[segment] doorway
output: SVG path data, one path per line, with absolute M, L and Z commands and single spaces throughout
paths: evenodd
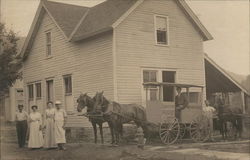
M 46 92 L 47 93 L 46 96 L 47 94 L 46 99 L 47 102 L 50 101 L 54 102 L 54 91 L 53 84 L 53 80 L 47 80 L 46 83 Z

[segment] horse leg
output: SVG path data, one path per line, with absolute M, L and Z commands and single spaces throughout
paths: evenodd
M 220 131 L 222 136 L 223 142 L 225 139 L 225 130 L 224 123 L 221 119 L 220 121 Z
M 237 138 L 237 134 L 239 129 L 237 123 L 238 123 L 236 119 L 232 122 L 233 132 L 234 130 L 234 134 L 233 137 L 234 135 L 234 140 L 238 139 Z
M 228 139 L 227 134 L 228 131 L 227 128 L 228 127 L 227 122 L 224 122 L 224 128 L 225 140 L 227 140 Z
M 120 124 L 116 122 L 114 124 L 115 140 L 115 144 L 118 145 L 119 141 L 119 135 L 120 125 L 119 127 Z
M 94 122 L 92 122 L 92 124 L 94 132 L 95 143 L 97 143 L 97 132 L 96 123 Z
M 112 139 L 111 144 L 114 144 L 114 133 L 113 124 L 110 122 L 108 122 L 108 124 L 109 126 Z
M 240 117 L 238 117 L 237 120 L 238 123 L 237 123 L 239 135 L 239 139 L 241 139 L 242 135 L 242 128 L 243 128 L 242 124 L 243 126 L 242 122 L 242 118 Z
M 101 142 L 103 145 L 104 141 L 103 136 L 103 132 L 102 123 L 99 123 L 99 126 L 101 138 Z
M 121 122 L 120 127 L 120 136 L 123 137 L 123 124 Z

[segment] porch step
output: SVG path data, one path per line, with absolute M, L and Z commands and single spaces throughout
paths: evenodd
M 91 127 L 91 123 L 89 121 L 87 117 L 76 115 L 68 115 L 67 120 L 65 126 L 66 124 L 66 128 L 78 128 Z
M 1 125 L 1 137 L 0 135 L 1 142 L 6 143 L 17 143 L 17 136 L 16 129 L 15 125 L 5 122 L 2 122 Z

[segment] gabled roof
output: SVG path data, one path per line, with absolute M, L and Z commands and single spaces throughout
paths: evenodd
M 111 30 L 112 28 L 112 24 L 114 23 L 127 11 L 138 1 L 136 0 L 108 0 L 104 2 L 91 8 L 88 13 L 84 20 L 82 22 L 72 38 L 74 40 L 79 40 L 87 37 L 94 34 L 99 31 L 104 31 Z
M 62 32 L 63 35 L 68 39 L 73 31 L 78 22 L 80 21 L 84 14 L 88 12 L 89 8 L 85 7 L 68 4 L 61 3 L 48 1 L 46 0 L 40 0 L 40 2 L 34 18 L 30 28 L 29 32 L 25 41 L 22 49 L 20 53 L 21 56 L 25 59 L 28 54 L 29 50 L 33 44 L 33 40 L 37 32 L 42 19 L 44 14 L 47 12 L 48 14 L 54 22 Z
M 54 19 L 56 23 L 68 38 L 76 26 L 77 24 L 83 16 L 88 10 L 90 8 L 86 7 L 73 5 L 55 2 L 48 1 L 44 1 L 45 9 L 47 9 L 52 18 Z
M 186 14 L 193 23 L 198 30 L 202 36 L 204 41 L 208 40 L 212 40 L 213 38 L 212 36 L 204 26 L 196 15 L 188 5 L 185 1 L 186 0 L 175 0 L 177 4 L 181 7 Z
M 25 53 L 28 53 L 29 49 L 32 45 L 33 39 L 37 31 L 44 13 L 47 12 L 50 17 L 62 32 L 65 37 L 68 41 L 78 41 L 107 31 L 111 30 L 120 24 L 134 9 L 141 4 L 145 0 L 107 0 L 97 5 L 90 8 L 86 7 L 49 1 L 45 0 L 41 0 L 31 27 L 23 48 L 20 54 L 25 57 Z M 192 22 L 202 36 L 204 40 L 210 40 L 213 38 L 210 34 L 206 29 L 188 6 L 184 0 L 174 0 Z

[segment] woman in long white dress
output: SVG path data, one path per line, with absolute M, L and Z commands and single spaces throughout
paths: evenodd
M 60 101 L 56 101 L 55 106 L 56 106 L 55 113 L 55 139 L 59 149 L 61 150 L 65 150 L 64 145 L 66 143 L 65 130 L 65 124 L 67 116 L 67 115 L 64 109 L 61 108 L 61 103 Z
M 40 148 L 43 146 L 43 142 L 42 127 L 42 118 L 40 113 L 38 111 L 37 113 L 38 106 L 34 105 L 31 107 L 32 111 L 29 116 L 30 128 L 29 135 L 28 148 L 33 148 L 31 149 Z
M 45 111 L 45 119 L 46 117 L 45 123 L 46 127 L 44 141 L 44 148 L 57 148 L 57 146 L 55 140 L 54 120 L 55 112 L 55 108 L 53 106 L 53 102 L 49 101 L 51 102 L 47 102 L 47 109 Z

